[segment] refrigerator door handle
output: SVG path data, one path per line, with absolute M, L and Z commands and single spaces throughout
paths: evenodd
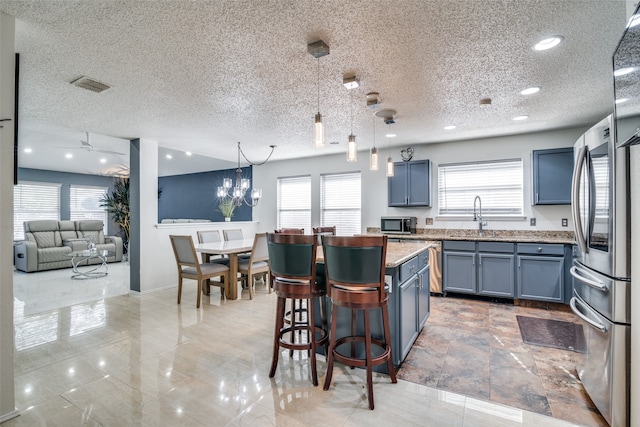
M 579 150 L 576 161 L 576 166 L 573 173 L 572 182 L 572 193 L 571 197 L 572 217 L 574 225 L 575 237 L 579 248 L 582 253 L 587 253 L 588 249 L 583 229 L 583 225 L 581 221 L 579 200 L 580 194 L 580 179 L 586 161 L 587 147 L 583 146 Z
M 578 301 L 577 297 L 573 296 L 570 301 L 570 305 L 572 312 L 585 322 L 596 329 L 604 333 L 608 332 L 606 326 L 589 318 L 580 312 L 577 307 Z M 590 310 L 581 303 L 579 303 L 583 309 Z
M 608 290 L 605 284 L 593 277 L 589 279 L 578 273 L 580 272 L 584 272 L 584 270 L 581 270 L 575 265 L 570 268 L 570 274 L 576 279 L 586 284 L 591 287 L 596 289 L 604 293 L 606 293 Z

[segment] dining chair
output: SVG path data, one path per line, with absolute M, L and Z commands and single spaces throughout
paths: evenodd
M 325 344 L 325 354 L 328 335 L 324 296 L 326 292 L 325 286 L 316 282 L 316 262 L 317 240 L 315 236 L 309 235 L 278 233 L 268 233 L 267 238 L 269 264 L 271 271 L 272 285 L 277 296 L 277 310 L 274 334 L 272 361 L 269 377 L 273 378 L 277 368 L 281 347 L 289 349 L 291 358 L 293 350 L 305 350 L 309 353 L 313 386 L 318 386 L 316 360 L 316 347 Z M 287 300 L 295 301 L 304 300 L 309 308 L 307 316 L 292 323 L 286 321 L 286 306 Z M 321 326 L 315 326 L 315 299 L 318 299 L 320 311 Z M 296 339 L 295 334 L 296 330 L 301 337 Z M 306 336 L 301 336 L 304 331 Z
M 197 231 L 197 237 L 199 243 L 218 243 L 222 241 L 219 230 L 207 230 L 205 231 Z M 209 262 L 220 263 L 225 265 L 229 265 L 229 258 L 222 256 L 219 258 L 211 258 L 211 254 L 202 253 L 203 262 Z
M 397 382 L 393 364 L 388 305 L 389 295 L 388 288 L 385 283 L 385 267 L 387 236 L 356 236 L 352 237 L 324 235 L 322 238 L 327 290 L 332 306 L 329 347 L 327 359 L 327 371 L 323 389 L 328 390 L 331 384 L 334 362 L 337 361 L 352 367 L 366 367 L 368 403 L 370 410 L 374 409 L 372 366 L 386 363 L 392 383 Z M 338 308 L 345 308 L 351 311 L 351 328 L 349 336 L 337 337 Z M 371 309 L 382 314 L 383 337 L 372 337 L 370 313 Z M 361 334 L 357 333 L 357 310 L 362 310 L 364 325 Z M 345 355 L 338 350 L 342 347 L 351 348 L 350 355 Z M 364 353 L 361 351 L 364 343 Z
M 239 240 L 243 240 L 244 238 L 242 229 L 227 229 L 223 230 L 223 236 L 225 241 Z
M 270 272 L 269 265 L 269 260 L 267 244 L 266 233 L 259 233 L 255 235 L 253 245 L 249 259 L 240 259 L 238 262 L 238 271 L 243 277 L 249 289 L 250 299 L 253 299 L 254 289 L 253 283 L 254 281 L 254 276 L 259 274 L 263 276 L 266 286 L 271 294 L 271 287 L 269 281 Z
M 177 303 L 181 304 L 181 298 L 183 279 L 189 279 L 196 280 L 198 284 L 196 309 L 200 307 L 201 293 L 203 290 L 208 296 L 210 284 L 220 287 L 223 298 L 226 298 L 225 283 L 229 283 L 229 267 L 218 263 L 200 263 L 198 259 L 192 236 L 169 235 L 178 268 L 178 290 Z M 211 282 L 210 279 L 216 277 L 222 277 L 224 282 Z
M 274 230 L 274 233 L 285 234 L 304 234 L 304 228 L 281 228 L 283 229 Z

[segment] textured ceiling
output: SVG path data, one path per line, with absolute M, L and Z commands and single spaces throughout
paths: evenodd
M 49 161 L 62 154 L 59 146 L 79 145 L 85 131 L 91 132 L 95 148 L 121 151 L 128 146 L 112 138 L 145 138 L 159 141 L 159 146 L 235 162 L 237 140 L 251 161 L 264 160 L 271 144 L 277 145 L 273 160 L 343 152 L 352 126 L 361 150 L 371 147 L 375 122 L 377 145 L 385 145 L 386 126 L 366 104 L 366 93 L 379 91 L 383 107 L 397 110 L 394 145 L 400 146 L 522 133 L 592 124 L 613 110 L 612 55 L 626 24 L 625 1 L 524 0 L 520 1 L 389 0 L 131 1 L 102 0 L 28 1 L 0 0 L 0 10 L 16 18 L 16 51 L 20 53 L 20 146 L 34 145 L 33 159 L 45 150 Z M 311 127 L 318 100 L 318 61 L 320 68 L 320 110 L 326 120 L 327 140 L 341 142 L 322 149 L 311 149 Z M 83 75 L 113 86 L 99 94 L 68 84 Z M 542 52 L 533 51 L 532 44 L 552 35 L 564 35 L 564 42 L 557 48 Z M 320 38 L 330 46 L 330 54 L 317 60 L 307 52 L 307 44 Z M 354 73 L 360 78 L 361 86 L 351 92 L 342 86 L 343 75 Z M 540 93 L 524 97 L 518 93 L 529 86 L 542 86 Z M 55 130 L 71 132 L 76 142 L 59 141 Z M 491 106 L 479 106 L 480 98 L 492 98 Z M 528 120 L 513 122 L 516 115 L 530 115 Z M 49 127 L 52 131 L 49 137 L 37 136 Z M 446 125 L 457 125 L 454 131 L 444 131 Z M 106 171 L 85 166 L 86 172 Z

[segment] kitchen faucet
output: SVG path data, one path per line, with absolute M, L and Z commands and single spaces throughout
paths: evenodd
M 479 223 L 479 236 L 483 236 L 483 231 L 482 210 L 481 200 L 480 196 L 475 196 L 474 200 L 473 217 L 473 221 L 478 221 Z M 476 206 L 478 203 L 479 207 L 478 211 L 476 211 Z

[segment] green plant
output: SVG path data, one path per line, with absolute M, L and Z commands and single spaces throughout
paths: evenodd
M 114 183 L 113 187 L 110 193 L 106 193 L 100 201 L 100 206 L 105 207 L 108 213 L 112 215 L 113 220 L 120 228 L 124 234 L 124 239 L 125 247 L 128 242 L 130 234 L 130 208 L 129 185 L 129 178 L 118 178 Z
M 219 210 L 223 215 L 226 218 L 230 218 L 232 217 L 235 210 L 236 206 L 233 200 L 229 198 L 223 198 L 219 203 Z

